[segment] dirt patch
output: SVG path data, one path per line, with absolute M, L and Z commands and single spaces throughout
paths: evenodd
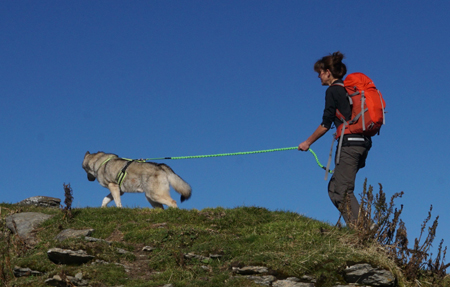
M 143 251 L 142 250 L 144 246 L 143 244 L 133 244 L 134 249 L 133 253 L 136 259 L 135 261 L 127 261 L 121 263 L 127 266 L 127 273 L 131 279 L 135 279 L 146 280 L 150 280 L 154 274 L 158 273 L 149 268 L 149 259 L 151 255 L 151 252 Z
M 116 229 L 115 229 L 107 239 L 106 237 L 106 241 L 117 242 L 122 242 L 124 237 L 123 233 L 120 230 Z

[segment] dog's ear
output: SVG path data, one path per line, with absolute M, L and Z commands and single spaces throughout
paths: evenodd
M 85 156 L 91 153 L 88 151 L 85 153 Z

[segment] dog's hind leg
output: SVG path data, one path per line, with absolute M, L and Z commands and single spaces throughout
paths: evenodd
M 114 183 L 109 183 L 108 185 L 108 189 L 110 190 L 112 198 L 113 198 L 115 203 L 117 207 L 121 208 L 122 207 L 121 202 L 120 196 L 124 193 L 121 193 L 120 189 L 118 185 Z
M 155 195 L 154 193 L 151 199 L 146 193 L 146 197 L 147 199 L 153 207 L 158 208 L 163 208 L 163 204 L 168 206 L 169 207 L 178 208 L 176 201 L 171 198 L 169 193 L 167 190 L 167 194 L 161 194 Z
M 153 207 L 160 206 L 162 207 L 163 203 L 169 207 L 178 208 L 177 202 L 170 197 L 170 189 L 169 182 L 166 176 L 160 176 L 153 179 L 143 192 L 145 192 L 145 196 L 150 203 Z
M 167 205 L 168 207 L 177 208 L 178 208 L 176 201 L 174 200 L 173 200 L 169 195 L 167 199 L 167 197 L 162 198 L 158 198 L 158 201 L 159 203 Z
M 152 206 L 152 207 L 157 208 L 164 209 L 163 205 L 157 202 L 156 202 L 151 199 L 146 195 L 145 194 L 146 198 Z

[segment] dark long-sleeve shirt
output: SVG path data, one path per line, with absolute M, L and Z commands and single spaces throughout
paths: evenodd
M 351 116 L 351 107 L 347 97 L 347 93 L 344 87 L 336 85 L 335 86 L 331 85 L 326 89 L 325 106 L 321 125 L 326 128 L 330 129 L 333 123 L 337 127 L 343 123 L 336 115 L 336 108 L 344 116 L 346 120 L 350 120 Z M 333 84 L 339 83 L 343 83 L 343 80 L 338 80 Z

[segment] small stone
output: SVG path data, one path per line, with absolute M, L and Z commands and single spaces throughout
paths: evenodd
M 75 230 L 73 229 L 66 229 L 62 231 L 56 236 L 56 238 L 58 241 L 62 241 L 66 239 L 79 237 L 92 235 L 91 234 L 94 232 L 94 229 Z
M 91 242 L 103 242 L 108 244 L 111 245 L 111 243 L 112 242 L 108 241 L 101 239 L 91 237 L 87 236 L 85 236 L 85 240 Z
M 150 246 L 144 246 L 142 249 L 142 251 L 149 252 L 153 251 L 154 249 L 155 251 L 155 248 Z
M 13 272 L 15 277 L 35 276 L 40 276 L 44 274 L 38 271 L 31 270 L 30 268 L 23 268 L 16 266 L 15 268 L 14 266 Z
M 120 254 L 132 254 L 132 253 L 124 249 L 120 248 L 116 248 L 116 251 Z
M 272 275 L 259 276 L 255 275 L 245 275 L 245 278 L 254 282 L 257 284 L 267 286 L 271 286 L 272 282 L 273 282 L 277 279 Z
M 264 274 L 269 272 L 268 268 L 263 266 L 247 266 L 242 268 L 234 267 L 232 269 L 234 273 L 243 275 L 247 275 Z

